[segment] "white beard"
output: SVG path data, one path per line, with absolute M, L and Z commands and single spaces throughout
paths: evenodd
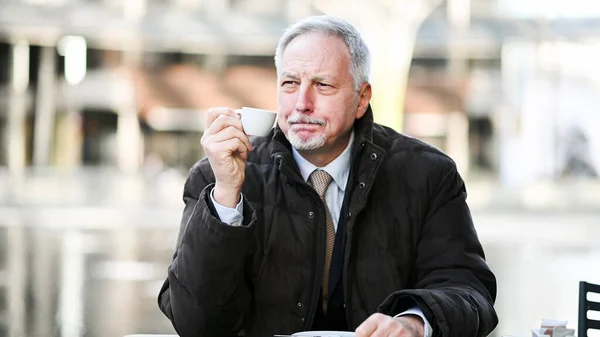
M 289 129 L 287 137 L 289 142 L 296 150 L 301 151 L 309 151 L 316 150 L 324 146 L 326 142 L 326 137 L 325 133 L 312 137 L 308 139 L 303 139 L 293 131 Z M 297 123 L 303 123 L 316 124 L 324 126 L 326 124 L 324 120 L 301 114 L 294 114 L 288 118 L 287 122 L 290 124 Z
M 288 131 L 288 140 L 295 149 L 299 151 L 309 151 L 316 150 L 324 146 L 326 142 L 326 135 L 324 134 L 317 135 L 305 140 L 300 137 L 293 131 Z

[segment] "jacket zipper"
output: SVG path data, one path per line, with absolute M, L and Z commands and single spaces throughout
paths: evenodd
M 349 270 L 350 268 L 349 260 L 352 238 L 352 231 L 348 231 L 350 219 L 348 219 L 346 225 L 347 225 L 346 230 L 346 242 L 343 261 L 342 278 L 342 284 L 344 295 L 344 306 L 348 328 L 352 328 L 352 318 L 351 311 L 349 307 L 351 304 L 350 300 L 351 298 L 350 293 L 350 289 L 348 283 L 349 275 L 351 271 Z
M 317 270 L 311 292 L 311 301 L 309 304 L 309 310 L 307 318 L 304 322 L 303 330 L 308 331 L 312 326 L 318 303 L 317 302 L 321 285 L 318 280 L 323 278 L 323 268 L 325 260 L 324 253 L 320 239 L 325 237 L 325 226 L 319 226 L 320 230 L 319 231 L 317 255 Z M 297 183 L 306 184 L 301 178 L 286 165 L 283 162 L 283 156 L 279 155 L 275 157 L 279 162 L 278 166 L 281 172 L 291 178 Z M 321 200 L 317 193 L 313 189 L 313 200 L 316 194 L 318 201 L 317 205 L 322 204 Z M 320 214 L 324 212 L 324 205 L 318 207 Z
M 317 240 L 318 245 L 317 250 L 317 270 L 315 276 L 314 284 L 312 290 L 313 294 L 312 295 L 310 309 L 307 319 L 305 323 L 305 330 L 309 330 L 312 326 L 315 314 L 316 314 L 317 306 L 322 304 L 318 303 L 319 291 L 321 287 L 322 282 L 318 281 L 324 277 L 324 270 L 325 257 L 324 250 L 325 242 L 326 230 L 325 226 L 318 226 L 319 230 L 318 229 L 319 236 Z M 320 214 L 324 214 L 324 204 L 317 208 L 320 210 Z M 318 197 L 318 202 L 322 204 L 320 197 Z
M 350 257 L 352 246 L 354 220 L 359 214 L 355 214 L 350 218 L 346 218 L 346 242 L 344 252 L 342 274 L 342 284 L 344 296 L 344 306 L 348 328 L 351 329 L 353 320 L 352 312 L 349 307 L 351 304 L 350 288 L 348 283 L 351 272 L 350 267 Z M 350 173 L 350 178 L 354 180 L 358 170 L 358 166 L 364 147 L 364 140 L 354 155 L 351 164 L 351 168 L 357 168 L 356 171 Z M 354 194 L 354 187 L 352 186 L 346 190 L 349 193 L 351 198 Z M 352 200 L 349 200 L 348 211 L 350 211 Z

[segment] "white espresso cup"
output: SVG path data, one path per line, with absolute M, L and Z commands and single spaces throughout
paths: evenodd
M 263 136 L 267 135 L 274 125 L 276 117 L 276 113 L 272 111 L 254 108 L 244 107 L 235 111 L 241 115 L 241 122 L 243 127 L 246 134 L 252 136 Z

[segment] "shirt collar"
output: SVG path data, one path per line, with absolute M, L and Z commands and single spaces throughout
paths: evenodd
M 302 156 L 296 149 L 292 147 L 293 156 L 299 168 L 301 174 L 304 180 L 308 181 L 311 173 L 317 169 L 321 169 L 325 171 L 330 175 L 341 190 L 345 191 L 350 171 L 351 150 L 354 139 L 354 131 L 353 129 L 347 146 L 342 153 L 326 166 L 320 168 L 311 163 Z

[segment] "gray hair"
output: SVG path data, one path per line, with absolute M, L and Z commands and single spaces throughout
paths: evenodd
M 288 28 L 281 37 L 277 46 L 275 54 L 275 65 L 279 76 L 282 60 L 283 52 L 291 41 L 300 35 L 317 32 L 338 37 L 343 40 L 348 49 L 350 56 L 350 72 L 353 78 L 354 89 L 358 90 L 362 84 L 369 81 L 371 64 L 371 58 L 369 50 L 364 40 L 356 28 L 348 22 L 342 19 L 330 16 L 322 15 L 324 16 L 312 16 L 305 19 Z

